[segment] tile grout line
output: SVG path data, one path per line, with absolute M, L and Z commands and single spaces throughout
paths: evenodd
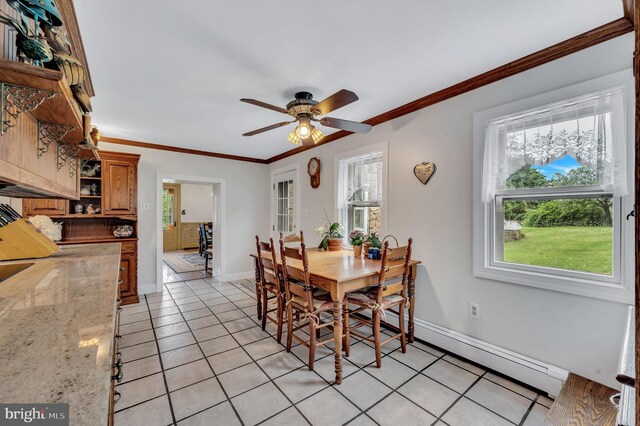
M 221 321 L 221 323 L 224 328 L 239 346 L 267 378 L 270 383 L 277 389 L 296 410 L 304 419 L 309 425 L 313 425 L 312 424 L 293 402 L 282 390 L 264 370 L 250 354 L 246 350 L 243 345 L 239 343 L 233 333 L 229 332 L 229 329 Z M 234 398 L 241 395 L 249 392 L 263 385 L 267 382 L 261 384 L 234 396 Z M 241 311 L 243 309 L 236 305 L 236 303 L 227 298 L 234 305 Z M 274 416 L 279 414 L 284 411 L 291 407 L 287 407 L 279 412 L 274 414 Z M 236 285 L 229 282 L 229 284 L 234 286 Z M 239 330 L 235 332 L 245 331 L 243 330 Z M 271 337 L 274 338 L 268 333 L 270 338 Z M 216 315 L 211 311 L 214 316 Z M 248 318 L 253 321 L 249 316 Z M 264 420 L 259 423 L 267 420 L 267 419 Z
M 200 345 L 200 343 L 194 334 L 190 324 L 184 318 L 181 311 L 180 314 L 190 331 L 192 336 L 194 339 L 198 348 L 203 356 L 215 378 L 227 401 L 228 401 L 240 423 L 244 426 L 244 423 L 232 402 L 227 392 L 224 388 L 206 355 Z M 168 288 L 167 290 L 175 304 L 175 299 Z M 182 419 L 181 421 L 197 414 L 197 412 Z M 210 406 L 201 411 L 204 411 L 213 407 Z M 218 320 L 218 319 L 212 311 L 212 315 Z M 171 400 L 170 392 L 168 395 L 170 400 Z M 187 281 L 183 282 L 188 286 Z
M 251 292 L 245 291 L 241 284 L 232 282 L 222 283 L 221 284 L 226 284 L 225 292 L 230 296 L 235 295 L 242 295 L 246 296 L 236 300 L 231 300 L 226 295 L 216 288 L 214 284 L 204 279 L 198 279 L 206 283 L 207 287 L 199 288 L 195 290 L 186 282 L 182 283 L 187 286 L 184 287 L 184 291 L 179 291 L 175 294 L 190 293 L 190 295 L 176 299 L 169 289 L 169 287 L 166 288 L 169 299 L 158 299 L 158 301 L 153 303 L 160 303 L 165 300 L 170 300 L 178 310 L 178 313 L 162 315 L 164 316 L 173 315 L 180 315 L 191 332 L 203 356 L 204 356 L 204 352 L 200 345 L 201 342 L 196 339 L 189 321 L 197 320 L 206 316 L 187 319 L 184 315 L 200 309 L 205 311 L 209 311 L 219 322 L 220 325 L 227 331 L 227 335 L 231 337 L 248 356 L 251 362 L 224 372 L 223 374 L 254 363 L 267 378 L 283 395 L 292 405 L 280 411 L 261 421 L 260 423 L 266 422 L 270 419 L 279 415 L 293 406 L 300 415 L 308 422 L 308 420 L 300 411 L 297 407 L 297 405 L 323 391 L 330 387 L 336 389 L 340 395 L 356 408 L 360 412 L 354 417 L 346 421 L 345 424 L 353 422 L 362 415 L 377 424 L 377 422 L 369 416 L 367 412 L 378 405 L 387 398 L 395 393 L 396 393 L 405 398 L 406 398 L 396 390 L 399 389 L 407 383 L 421 374 L 425 376 L 448 389 L 456 391 L 445 384 L 426 375 L 425 371 L 435 363 L 442 359 L 453 366 L 469 372 L 475 374 L 473 371 L 468 370 L 464 367 L 456 364 L 444 358 L 446 355 L 450 355 L 449 352 L 440 350 L 441 355 L 436 355 L 421 347 L 413 346 L 421 352 L 425 352 L 430 355 L 435 357 L 435 360 L 430 363 L 422 369 L 418 370 L 398 359 L 391 357 L 391 355 L 402 349 L 399 347 L 394 349 L 386 353 L 383 353 L 383 357 L 388 357 L 390 358 L 414 372 L 407 380 L 397 386 L 391 387 L 389 393 L 385 396 L 371 405 L 371 406 L 364 410 L 361 409 L 357 406 L 345 395 L 340 391 L 335 383 L 329 381 L 315 371 L 316 376 L 320 377 L 327 385 L 318 391 L 302 399 L 294 404 L 284 392 L 276 385 L 274 381 L 287 375 L 303 369 L 309 365 L 296 354 L 292 352 L 291 354 L 303 364 L 301 367 L 289 371 L 276 377 L 272 378 L 265 371 L 258 363 L 260 361 L 272 356 L 283 353 L 283 350 L 263 356 L 259 358 L 255 358 L 243 347 L 245 346 L 260 342 L 265 341 L 270 337 L 271 339 L 276 340 L 274 331 L 273 335 L 270 331 L 265 330 L 265 337 L 254 341 L 247 342 L 241 345 L 234 334 L 251 329 L 254 327 L 259 327 L 262 325 L 252 317 L 256 314 L 252 312 L 250 313 L 246 312 L 246 310 L 255 303 L 255 295 Z M 448 424 L 441 419 L 455 404 L 456 404 L 464 397 L 470 399 L 464 396 L 483 378 L 484 378 L 493 384 L 519 396 L 529 399 L 529 397 L 491 380 L 485 377 L 488 371 L 488 370 L 482 373 L 448 408 L 439 416 L 433 416 L 437 418 L 434 423 L 441 420 L 444 424 Z M 217 305 L 228 304 L 235 306 L 237 311 L 242 313 L 240 318 L 232 318 L 225 321 L 221 321 L 217 314 L 212 311 Z M 246 318 L 250 319 L 254 326 L 232 332 L 227 327 L 226 323 Z M 371 366 L 373 362 L 363 366 L 359 364 L 355 364 L 347 358 L 343 356 L 343 360 L 348 362 L 356 368 L 354 374 L 360 371 L 364 371 L 368 376 L 385 386 L 389 386 L 389 385 L 369 372 L 367 367 Z M 183 312 L 180 308 L 193 303 L 198 303 L 199 300 L 205 307 L 198 308 Z M 535 391 L 536 393 L 532 403 L 520 423 L 524 422 L 534 406 L 536 401 L 540 396 L 539 392 Z M 473 400 L 469 400 L 472 402 L 500 417 L 512 423 L 510 420 Z M 207 305 L 206 300 L 220 299 L 223 298 L 228 302 L 218 303 L 215 305 Z M 211 292 L 204 291 L 210 289 L 214 291 L 221 296 L 203 299 L 199 296 L 207 296 Z M 267 383 L 266 382 L 244 391 L 239 394 L 234 396 L 234 398 L 251 391 Z M 187 298 L 195 298 L 193 302 L 177 304 L 176 300 L 185 299 Z M 352 346 L 362 343 L 370 348 L 373 347 L 362 340 L 354 340 Z M 332 358 L 334 350 L 333 352 L 317 359 L 317 361 L 323 360 L 327 358 Z M 407 400 L 431 415 L 432 413 L 407 398 Z M 233 348 L 211 355 L 212 356 L 218 355 L 238 348 Z M 191 417 L 209 409 L 213 407 L 209 407 L 202 410 L 187 417 Z M 254 299 L 253 300 L 252 304 L 248 305 L 242 301 Z M 235 287 L 238 291 L 230 292 L 229 286 Z M 227 336 L 219 336 L 211 339 L 207 339 L 206 341 L 210 341 Z M 229 402 L 233 406 L 230 399 L 222 386 L 221 386 Z M 164 338 L 187 333 L 185 332 L 163 337 Z M 151 320 L 154 336 L 156 328 L 153 325 L 153 320 Z M 174 348 L 170 350 L 176 350 L 191 345 L 186 345 L 179 348 Z M 233 309 L 228 311 L 220 312 L 222 314 L 234 311 Z M 200 381 L 186 386 L 180 389 L 202 382 Z M 176 286 L 176 289 L 183 289 L 183 286 Z M 163 377 L 165 372 L 164 365 L 162 366 Z M 167 371 L 179 367 L 177 365 L 167 370 Z M 191 361 L 180 366 L 189 364 L 197 361 Z M 149 315 L 151 315 L 151 310 L 149 305 L 148 308 Z M 155 311 L 159 310 L 164 308 L 159 306 Z M 140 342 L 138 345 L 150 342 Z M 427 343 L 423 343 L 428 347 L 431 346 Z M 223 401 L 213 406 L 216 406 L 223 403 Z M 130 383 L 143 377 L 132 380 Z M 130 348 L 136 345 L 132 345 L 126 348 Z M 200 294 L 194 293 L 199 290 Z M 157 319 L 163 316 L 159 316 L 154 318 Z M 146 330 L 140 330 L 139 332 L 148 331 Z M 148 298 L 146 303 L 150 303 Z M 244 306 L 239 306 L 236 302 Z M 170 396 L 169 394 L 168 396 L 171 404 Z M 217 375 L 214 370 L 215 378 Z M 208 361 L 206 355 L 204 358 Z M 167 395 L 169 393 L 167 386 Z M 234 407 L 237 416 L 239 416 Z M 170 327 L 171 324 L 165 325 Z M 130 335 L 137 332 L 129 333 Z M 189 280 L 193 282 L 197 280 Z M 331 349 L 328 345 L 327 349 Z M 160 351 L 158 355 L 160 359 Z M 209 365 L 213 372 L 213 368 Z M 210 326 L 200 327 L 205 328 Z M 128 324 L 134 324 L 134 322 Z M 510 380 L 507 377 L 506 380 Z M 144 359 L 144 357 L 139 359 Z

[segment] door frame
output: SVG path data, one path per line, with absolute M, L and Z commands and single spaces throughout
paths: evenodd
M 275 186 L 276 175 L 289 172 L 294 172 L 295 178 L 294 184 L 295 210 L 294 218 L 296 225 L 296 232 L 299 232 L 301 228 L 300 223 L 301 201 L 301 187 L 302 183 L 301 181 L 300 164 L 296 162 L 297 163 L 292 163 L 286 166 L 271 170 L 270 195 L 270 221 L 271 229 L 268 233 L 276 238 L 277 237 L 275 229 L 276 220 L 275 191 Z
M 163 190 L 165 185 L 173 186 L 173 187 L 177 188 L 175 200 L 175 204 L 177 207 L 174 212 L 174 222 L 176 223 L 174 231 L 176 232 L 176 246 L 175 250 L 180 250 L 181 244 L 181 188 L 181 184 L 177 182 L 173 183 L 163 182 Z M 164 230 L 163 233 L 163 240 L 162 238 L 163 246 L 163 253 L 164 251 Z M 159 223 L 162 224 L 162 219 Z
M 163 252 L 161 243 L 163 237 L 162 232 L 162 193 L 164 180 L 173 180 L 178 183 L 213 184 L 215 196 L 211 198 L 214 205 L 214 217 L 211 219 L 214 224 L 214 230 L 213 239 L 216 249 L 213 250 L 212 269 L 213 274 L 218 273 L 220 281 L 226 281 L 227 269 L 226 246 L 227 248 L 227 228 L 226 224 L 227 212 L 226 179 L 203 176 L 196 176 L 182 175 L 167 173 L 157 173 L 156 178 L 156 279 L 156 291 L 160 292 L 163 288 L 162 277 Z

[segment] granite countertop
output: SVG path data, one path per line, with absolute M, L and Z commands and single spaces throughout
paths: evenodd
M 68 245 L 49 258 L 32 260 L 0 262 L 0 266 L 34 261 L 32 266 L 0 283 L 0 403 L 68 403 L 71 425 L 107 423 L 111 372 L 120 254 L 120 243 Z

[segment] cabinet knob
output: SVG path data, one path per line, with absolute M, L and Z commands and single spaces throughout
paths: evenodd
M 120 392 L 116 391 L 114 391 L 114 405 L 118 403 L 121 398 L 121 396 Z
M 122 272 L 126 269 L 123 265 L 122 267 L 120 267 L 119 271 Z

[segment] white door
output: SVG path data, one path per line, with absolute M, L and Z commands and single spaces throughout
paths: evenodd
M 279 237 L 279 233 L 282 232 L 287 236 L 298 232 L 296 221 L 296 211 L 295 188 L 296 170 L 290 171 L 274 175 L 273 190 L 273 217 L 272 226 L 274 241 Z

